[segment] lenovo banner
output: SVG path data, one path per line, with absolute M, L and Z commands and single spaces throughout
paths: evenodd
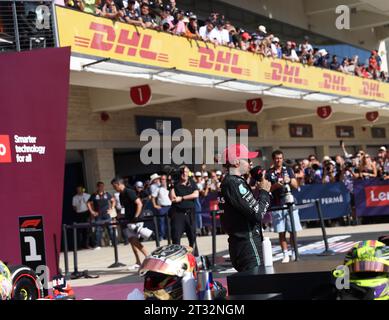
M 57 272 L 58 252 L 60 245 L 66 133 L 67 105 L 68 101 L 70 48 L 54 48 L 18 53 L 0 53 L 0 194 L 0 235 L 2 242 L 0 249 L 0 259 L 11 264 L 27 263 L 33 267 L 37 264 L 47 264 L 52 275 Z
M 359 180 L 354 183 L 354 188 L 356 204 L 357 216 L 376 216 L 389 215 L 389 180 L 369 179 L 371 180 Z
M 297 204 L 303 204 L 316 203 L 314 202 L 319 199 L 324 219 L 332 219 L 342 217 L 350 214 L 350 195 L 347 189 L 343 183 L 334 183 L 332 184 L 316 184 L 303 186 L 293 192 Z M 315 205 L 308 208 L 300 209 L 299 212 L 301 220 L 317 220 L 319 219 L 317 210 Z

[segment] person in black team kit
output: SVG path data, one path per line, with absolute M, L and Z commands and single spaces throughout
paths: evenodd
M 172 240 L 173 244 L 180 244 L 183 231 L 187 234 L 190 247 L 194 248 L 195 255 L 198 250 L 195 246 L 196 238 L 195 205 L 195 199 L 199 197 L 199 192 L 196 183 L 189 176 L 189 169 L 186 165 L 179 168 L 180 178 L 170 192 L 170 197 L 172 202 L 172 206 L 170 214 L 171 218 L 171 224 Z
M 250 171 L 250 163 L 246 160 L 258 157 L 258 153 L 254 152 L 249 152 L 245 145 L 239 144 L 229 146 L 224 152 L 223 157 L 223 161 L 228 171 L 221 185 L 221 191 L 220 208 L 224 211 L 221 216 L 221 222 L 223 230 L 228 234 L 229 252 L 233 267 L 239 272 L 249 271 L 261 265 L 260 259 L 262 255 L 261 245 L 262 239 L 261 224 L 262 218 L 266 212 L 270 204 L 270 183 L 264 177 L 256 184 L 259 189 L 258 199 L 255 199 L 251 188 L 242 176 L 246 174 Z
M 120 193 L 119 197 L 121 206 L 125 209 L 125 219 L 131 223 L 135 223 L 137 218 L 141 215 L 143 205 L 141 199 L 137 195 L 135 191 L 131 189 L 126 187 L 123 179 L 119 178 L 114 178 L 111 183 L 116 192 Z M 138 250 L 146 257 L 148 254 L 146 250 L 143 245 L 139 242 L 137 233 L 132 231 L 127 226 L 122 232 L 128 237 L 136 259 L 136 263 L 128 268 L 133 271 L 135 271 L 140 267 L 141 263 L 139 254 Z

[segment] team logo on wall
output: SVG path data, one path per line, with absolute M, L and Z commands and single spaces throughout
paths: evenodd
M 0 135 L 0 163 L 11 163 L 12 161 L 11 157 L 10 140 L 8 135 Z

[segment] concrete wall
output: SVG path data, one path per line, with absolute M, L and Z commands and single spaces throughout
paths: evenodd
M 182 119 L 183 127 L 190 130 L 194 135 L 194 129 L 210 129 L 225 128 L 225 120 L 257 121 L 260 136 L 256 138 L 250 138 L 249 143 L 254 147 L 272 147 L 287 146 L 291 147 L 312 146 L 339 146 L 339 140 L 336 136 L 335 128 L 337 124 L 329 124 L 314 117 L 292 121 L 292 123 L 305 123 L 313 125 L 314 138 L 290 138 L 288 121 L 280 122 L 269 120 L 266 109 L 258 116 L 254 117 L 244 112 L 240 114 L 202 119 L 197 118 L 196 107 L 201 103 L 212 111 L 212 102 L 195 100 L 184 101 L 161 105 L 153 105 L 147 107 L 109 113 L 110 119 L 104 123 L 100 118 L 100 113 L 93 113 L 90 104 L 90 89 L 83 87 L 71 86 L 68 121 L 67 148 L 71 150 L 130 148 L 139 148 L 141 144 L 136 134 L 135 121 L 135 115 L 164 116 L 177 116 Z M 349 145 L 372 145 L 385 144 L 387 139 L 372 139 L 370 128 L 364 130 L 358 121 L 341 123 L 341 125 L 354 125 L 355 139 L 344 139 Z M 389 134 L 389 125 L 382 125 L 386 128 Z

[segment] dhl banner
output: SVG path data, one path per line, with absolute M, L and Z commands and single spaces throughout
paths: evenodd
M 131 25 L 56 6 L 59 40 L 61 46 L 72 46 L 72 53 L 105 58 L 127 63 L 160 68 L 175 68 L 181 71 L 215 77 L 231 78 L 260 84 L 277 85 L 297 89 L 385 102 L 389 102 L 389 84 L 378 82 L 315 67 L 311 67 L 278 59 L 266 58 L 260 55 L 198 41 L 138 27 Z

